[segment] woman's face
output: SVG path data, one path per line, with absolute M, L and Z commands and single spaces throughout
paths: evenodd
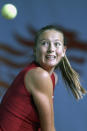
M 63 44 L 64 42 L 63 34 L 62 33 L 52 29 L 50 30 L 44 31 L 39 37 L 38 42 L 37 40 L 37 45 L 35 49 L 35 53 L 36 61 L 43 67 L 51 67 L 51 68 L 56 66 L 60 61 L 61 59 L 65 54 L 66 49 Z

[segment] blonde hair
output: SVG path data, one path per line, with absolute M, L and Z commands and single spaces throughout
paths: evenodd
M 87 92 L 81 85 L 79 78 L 79 74 L 72 68 L 68 59 L 66 56 L 66 54 L 62 59 L 58 66 L 59 66 L 63 79 L 67 87 L 69 87 L 76 99 L 80 99 L 84 97 L 82 96 L 87 93 Z

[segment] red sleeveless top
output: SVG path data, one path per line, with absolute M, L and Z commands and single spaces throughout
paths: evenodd
M 40 127 L 40 123 L 38 113 L 33 100 L 32 97 L 32 96 L 27 90 L 25 87 L 24 80 L 25 75 L 27 72 L 28 71 L 32 69 L 41 66 L 35 62 L 33 62 L 30 64 L 20 72 L 13 82 L 11 86 L 7 91 L 0 105 L 0 129 L 2 129 L 2 131 L 35 131 Z M 54 91 L 55 83 L 55 78 L 53 73 L 51 76 L 51 77 L 53 85 L 53 89 Z

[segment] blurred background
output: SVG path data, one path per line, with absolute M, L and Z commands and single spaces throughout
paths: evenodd
M 34 38 L 35 34 L 38 30 L 44 26 L 51 24 L 57 25 L 60 26 L 68 40 L 67 48 L 68 48 L 67 52 L 66 52 L 68 59 L 69 59 L 72 66 L 80 75 L 81 83 L 84 88 L 87 89 L 87 14 L 86 16 L 87 8 L 87 1 L 85 0 L 35 0 L 4 0 L 0 0 L 0 101 L 14 79 L 17 74 L 29 63 L 33 60 L 33 52 L 32 48 L 34 44 Z M 77 102 L 75 99 L 71 94 L 67 92 L 66 88 L 64 86 L 61 75 L 59 71 L 55 71 L 58 73 L 59 79 L 55 89 L 54 105 L 55 119 L 55 123 L 56 131 L 87 131 L 87 96 L 83 97 L 85 98 Z M 7 3 L 10 3 L 15 5 L 18 10 L 18 14 L 16 18 L 12 20 L 7 20 L 1 16 L 1 10 L 2 6 Z

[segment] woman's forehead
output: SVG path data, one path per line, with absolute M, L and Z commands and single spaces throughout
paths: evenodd
M 52 40 L 50 39 L 54 40 L 58 40 L 63 41 L 64 37 L 63 39 L 63 33 L 59 31 L 52 29 L 50 30 L 46 30 L 40 34 L 39 39 L 40 40 L 47 39 L 49 39 Z

